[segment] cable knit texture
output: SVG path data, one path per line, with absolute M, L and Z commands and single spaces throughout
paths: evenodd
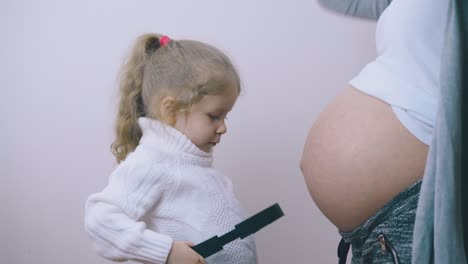
M 165 263 L 174 240 L 188 240 L 196 244 L 216 235 L 220 236 L 232 230 L 234 226 L 244 220 L 245 216 L 234 194 L 232 184 L 229 179 L 212 168 L 212 154 L 200 150 L 184 135 L 175 129 L 152 119 L 140 118 L 139 122 L 143 135 L 137 148 L 111 174 L 108 185 L 101 192 L 91 195 L 86 202 L 85 215 L 85 229 L 93 240 L 97 252 L 102 256 L 114 261 L 131 260 L 147 263 Z M 252 235 L 242 240 L 238 239 L 225 246 L 222 251 L 205 259 L 210 264 L 233 263 L 253 264 L 257 262 L 256 246 Z

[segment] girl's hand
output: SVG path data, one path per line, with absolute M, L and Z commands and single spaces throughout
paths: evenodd
M 169 264 L 206 264 L 206 263 L 205 259 L 198 254 L 193 250 L 190 248 L 195 245 L 194 244 L 190 242 L 186 241 L 174 241 L 173 245 L 171 249 L 166 263 Z

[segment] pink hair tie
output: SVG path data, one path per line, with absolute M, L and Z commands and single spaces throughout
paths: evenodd
M 160 45 L 161 47 L 169 43 L 171 40 L 168 36 L 164 35 L 159 39 Z

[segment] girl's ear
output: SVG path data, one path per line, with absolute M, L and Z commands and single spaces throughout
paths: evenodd
M 171 96 L 167 96 L 161 100 L 160 106 L 160 110 L 161 116 L 162 121 L 170 125 L 174 125 L 176 121 L 176 117 L 177 107 L 176 100 L 175 98 Z

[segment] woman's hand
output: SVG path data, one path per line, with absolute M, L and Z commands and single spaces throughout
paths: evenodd
M 186 241 L 174 241 L 173 245 L 170 252 L 166 263 L 169 264 L 206 264 L 206 262 L 204 258 L 198 254 L 193 250 L 190 248 L 195 245 L 194 244 L 190 242 Z

